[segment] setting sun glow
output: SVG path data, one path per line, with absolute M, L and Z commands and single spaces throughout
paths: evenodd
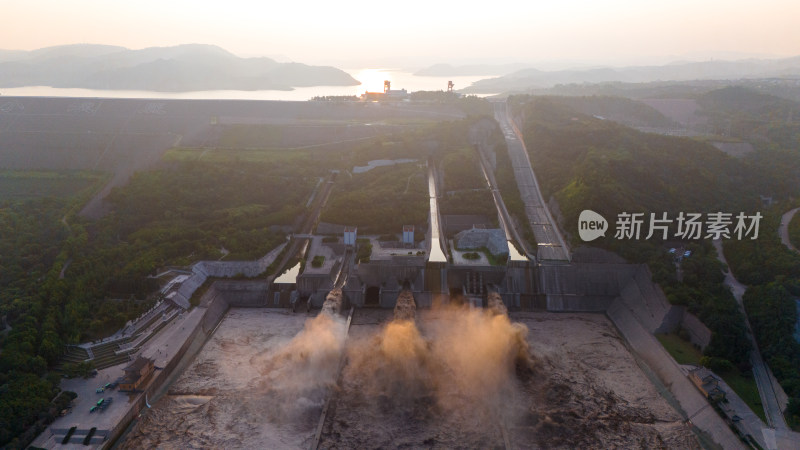
M 362 83 L 358 88 L 359 94 L 366 92 L 383 92 L 385 80 L 392 81 L 392 73 L 384 69 L 364 69 L 357 73 L 352 73 L 354 78 L 355 78 Z

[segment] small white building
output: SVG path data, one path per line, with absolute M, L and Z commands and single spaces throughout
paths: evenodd
M 344 230 L 344 244 L 347 246 L 355 246 L 357 238 L 357 227 L 346 226 Z
M 403 225 L 402 245 L 412 247 L 414 246 L 414 235 L 415 229 L 414 225 Z
M 398 98 L 403 99 L 408 97 L 408 93 L 406 89 L 402 89 L 396 90 L 389 89 L 385 91 L 385 95 L 388 97 L 393 98 Z

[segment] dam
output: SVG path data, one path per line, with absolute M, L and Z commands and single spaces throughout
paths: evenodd
M 618 335 L 610 319 L 598 314 L 506 311 L 497 293 L 487 294 L 491 308 L 445 305 L 417 309 L 412 291 L 400 288 L 395 308 L 345 308 L 336 289 L 319 309 L 297 314 L 282 308 L 256 308 L 218 282 L 205 294 L 199 310 L 205 309 L 210 324 L 219 316 L 204 345 L 148 409 L 144 410 L 120 441 L 119 448 L 163 447 L 297 448 L 431 446 L 471 448 L 514 448 L 531 445 L 581 446 L 585 442 L 614 446 L 662 443 L 670 447 L 693 448 L 693 434 L 645 376 L 619 338 L 607 340 L 604 335 Z M 608 416 L 600 421 L 587 417 L 604 411 Z M 597 348 L 598 339 L 609 344 Z
M 95 430 L 95 448 L 190 447 L 267 448 L 396 447 L 516 448 L 525 445 L 577 447 L 628 447 L 638 445 L 695 448 L 698 427 L 726 447 L 737 448 L 735 436 L 689 383 L 651 335 L 684 327 L 698 345 L 707 345 L 711 333 L 682 308 L 670 305 L 643 265 L 630 264 L 603 249 L 578 248 L 565 257 L 566 245 L 541 246 L 534 252 L 524 250 L 498 196 L 494 197 L 507 251 L 501 265 L 466 261 L 445 234 L 437 202 L 441 191 L 434 163 L 428 161 L 429 220 L 424 242 L 383 242 L 379 236 L 357 236 L 357 227 L 346 226 L 338 233 L 322 233 L 316 226 L 335 176 L 325 183 L 325 191 L 310 203 L 312 214 L 290 240 L 255 262 L 199 262 L 169 300 L 182 311 L 138 352 L 155 362 L 156 371 L 137 394 L 115 395 L 118 421 L 93 416 L 60 418 L 34 444 L 50 448 L 73 445 Z M 280 272 L 266 278 L 261 274 L 275 262 Z M 359 257 L 360 247 L 373 246 L 368 259 Z M 493 240 L 492 232 L 478 229 L 474 234 Z M 536 223 L 544 232 L 552 234 L 553 224 Z M 315 255 L 325 256 L 317 268 L 312 262 Z M 552 220 L 546 212 L 530 220 Z M 199 306 L 190 307 L 194 294 L 199 296 Z M 225 278 L 245 273 L 247 280 Z

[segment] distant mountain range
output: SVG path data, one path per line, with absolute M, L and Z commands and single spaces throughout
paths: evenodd
M 296 87 L 321 86 L 350 86 L 361 84 L 344 71 L 330 66 L 313 66 L 297 63 L 279 63 L 269 58 L 240 58 L 217 46 L 192 44 L 169 47 L 156 47 L 134 50 L 113 46 L 80 44 L 45 48 L 32 51 L 16 51 L 0 50 L 0 87 L 45 86 L 73 88 L 175 92 L 206 90 L 290 90 Z
M 460 91 L 468 93 L 499 93 L 551 87 L 560 84 L 573 84 L 615 82 L 638 83 L 661 81 L 676 81 L 760 78 L 800 78 L 800 56 L 782 59 L 752 59 L 733 61 L 682 62 L 659 66 L 639 66 L 616 68 L 603 67 L 599 68 L 553 71 L 543 71 L 530 68 L 517 71 L 500 77 L 481 80 Z
M 529 67 L 529 65 L 520 63 L 512 63 L 510 64 L 479 64 L 455 66 L 448 64 L 436 64 L 422 69 L 415 72 L 414 75 L 421 76 L 479 76 L 502 75 L 508 74 Z

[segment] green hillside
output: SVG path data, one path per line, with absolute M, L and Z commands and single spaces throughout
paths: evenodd
M 591 209 L 607 217 L 611 231 L 619 213 L 666 213 L 674 220 L 678 213 L 741 212 L 753 213 L 758 209 L 760 181 L 745 162 L 732 158 L 710 145 L 695 140 L 643 133 L 613 122 L 585 115 L 547 98 L 513 97 L 511 101 L 515 112 L 521 118 L 526 145 L 545 198 L 556 197 L 564 217 L 564 227 L 575 247 L 581 244 L 577 234 L 578 216 L 582 210 Z M 745 334 L 744 319 L 732 295 L 723 285 L 724 276 L 709 241 L 687 241 L 682 243 L 673 237 L 676 230 L 673 222 L 669 243 L 657 238 L 645 240 L 648 230 L 644 225 L 639 240 L 615 239 L 613 231 L 590 244 L 613 250 L 632 262 L 648 263 L 654 276 L 672 303 L 686 306 L 712 330 L 712 340 L 705 353 L 716 367 L 723 368 L 734 366 L 743 370 L 749 369 L 748 351 L 750 347 Z M 694 254 L 682 263 L 680 277 L 667 247 L 682 245 Z
M 712 146 L 695 140 L 645 133 L 608 121 L 581 114 L 548 98 L 515 98 L 519 113 L 524 119 L 524 135 L 545 198 L 556 197 L 564 215 L 567 232 L 573 234 L 577 231 L 577 217 L 583 209 L 591 208 L 611 219 L 621 212 L 667 212 L 674 217 L 678 212 L 749 211 L 758 206 L 758 194 L 768 182 L 761 180 L 742 162 L 726 155 Z

